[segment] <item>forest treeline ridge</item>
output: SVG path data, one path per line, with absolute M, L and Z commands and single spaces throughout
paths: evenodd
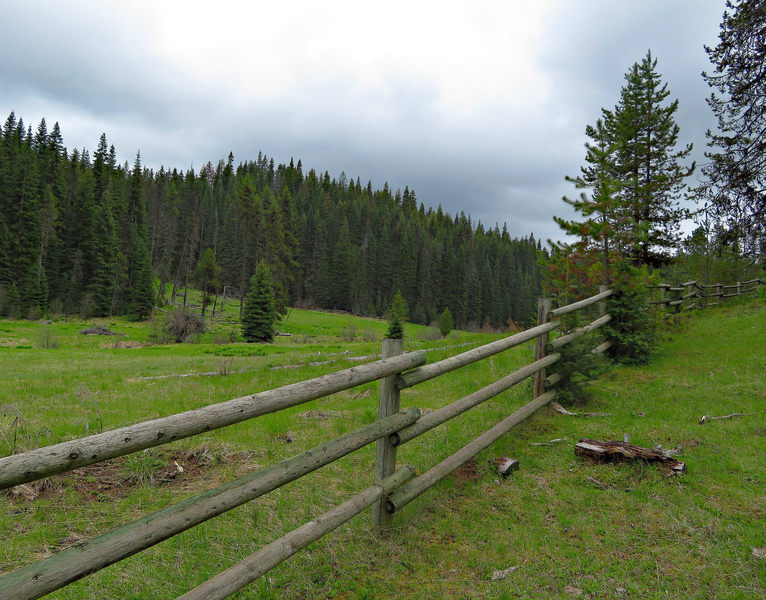
M 203 284 L 242 297 L 261 258 L 271 270 L 277 304 L 344 310 L 364 315 L 384 315 L 398 289 L 405 298 L 412 322 L 431 323 L 448 307 L 458 327 L 488 324 L 499 329 L 511 321 L 524 324 L 532 318 L 540 288 L 539 256 L 546 256 L 535 236 L 511 238 L 505 225 L 486 228 L 461 212 L 453 217 L 441 209 L 426 208 L 409 188 L 393 192 L 386 183 L 381 190 L 341 175 L 337 179 L 311 169 L 305 175 L 301 161 L 279 164 L 260 152 L 257 159 L 236 164 L 232 154 L 214 166 L 210 161 L 198 171 L 143 167 L 138 154 L 132 167 L 118 164 L 114 147 L 102 134 L 95 152 L 66 150 L 58 122 L 49 132 L 44 118 L 34 131 L 12 112 L 3 125 L 0 142 L 0 314 L 21 316 L 50 310 L 94 316 L 124 314 L 146 319 L 157 302 L 166 302 L 184 287 L 203 285 L 199 262 L 209 248 L 215 258 L 214 280 Z

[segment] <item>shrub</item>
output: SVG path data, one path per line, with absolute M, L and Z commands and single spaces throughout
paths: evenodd
M 161 344 L 174 342 L 179 343 L 189 341 L 198 340 L 200 335 L 205 332 L 205 323 L 201 316 L 185 308 L 178 307 L 167 313 L 155 313 L 150 325 L 149 339 L 152 343 Z
M 44 349 L 55 349 L 59 347 L 59 342 L 57 334 L 54 328 L 50 325 L 41 325 L 36 334 L 36 343 L 39 348 Z
M 348 325 L 342 328 L 340 332 L 340 336 L 341 340 L 348 342 L 354 341 L 356 334 L 356 328 L 353 323 L 349 323 Z
M 440 332 L 443 337 L 445 337 L 451 332 L 454 327 L 454 323 L 452 315 L 448 307 L 446 307 L 443 312 L 439 317 L 438 326 Z
M 417 338 L 422 341 L 437 341 L 443 337 L 440 331 L 436 322 L 432 322 L 426 331 L 421 331 Z
M 608 360 L 601 354 L 594 354 L 590 351 L 597 345 L 597 335 L 587 334 L 571 341 L 558 350 L 562 357 L 550 370 L 559 374 L 562 378 L 557 385 L 558 397 L 561 402 L 569 402 L 586 401 L 587 395 L 584 384 L 602 374 L 608 368 Z M 571 331 L 580 326 L 580 319 L 575 313 L 563 316 L 563 324 L 567 331 Z
M 167 340 L 172 340 L 177 343 L 197 339 L 205 330 L 205 324 L 203 318 L 199 315 L 187 309 L 181 308 L 176 308 L 165 315 L 163 326 L 164 338 Z
M 649 304 L 648 276 L 645 270 L 634 268 L 624 262 L 615 268 L 615 279 L 612 284 L 613 293 L 607 300 L 607 312 L 613 319 L 604 327 L 605 335 L 613 342 L 608 354 L 617 361 L 626 364 L 644 364 L 648 362 L 651 353 L 656 343 L 657 320 Z

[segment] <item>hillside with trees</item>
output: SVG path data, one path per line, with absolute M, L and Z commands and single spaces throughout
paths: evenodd
M 289 305 L 348 311 L 364 315 L 383 315 L 400 290 L 413 322 L 433 323 L 448 307 L 457 327 L 506 327 L 509 319 L 521 324 L 531 320 L 540 286 L 538 258 L 543 251 L 535 237 L 512 239 L 505 226 L 488 229 L 461 213 L 453 217 L 440 208 L 426 208 L 411 190 L 374 189 L 342 174 L 337 178 L 311 170 L 304 174 L 301 161 L 277 165 L 265 155 L 234 165 L 234 157 L 205 165 L 199 172 L 145 168 L 137 154 L 133 166 L 117 164 L 116 153 L 103 134 L 92 157 L 87 150 L 67 152 L 58 123 L 49 132 L 44 119 L 34 133 L 12 112 L 3 125 L 0 141 L 0 314 L 25 317 L 51 312 L 88 316 L 129 315 L 137 319 L 147 318 L 155 304 L 185 303 L 185 288 L 203 289 L 206 299 L 222 294 L 239 299 L 241 308 L 250 281 L 260 260 L 268 266 L 278 311 Z

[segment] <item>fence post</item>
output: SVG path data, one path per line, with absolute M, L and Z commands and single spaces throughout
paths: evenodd
M 548 322 L 548 314 L 551 309 L 551 298 L 538 298 L 538 312 L 537 325 L 541 325 Z M 545 347 L 548 341 L 549 335 L 546 333 L 537 337 L 535 348 L 535 360 L 543 359 L 546 352 Z M 546 376 L 544 368 L 536 373 L 534 385 L 534 397 L 536 398 L 545 393 L 544 381 Z
M 602 299 L 598 304 L 599 315 L 600 317 L 606 315 L 606 301 Z M 606 285 L 602 283 L 599 287 L 599 293 L 605 292 L 610 288 Z
M 659 303 L 660 309 L 663 315 L 669 308 L 668 304 L 669 300 L 667 296 L 667 288 L 670 287 L 669 284 L 659 284 L 658 286 L 660 290 L 661 294 Z
M 380 379 L 378 420 L 387 417 L 399 411 L 400 397 L 400 391 L 396 384 L 396 374 Z M 376 445 L 375 482 L 377 484 L 394 473 L 396 462 L 396 449 L 387 436 L 378 440 Z M 374 504 L 372 514 L 373 524 L 382 527 L 389 527 L 394 516 L 385 510 L 385 498 L 382 498 Z M 403 339 L 383 339 L 382 358 L 389 358 L 403 353 Z

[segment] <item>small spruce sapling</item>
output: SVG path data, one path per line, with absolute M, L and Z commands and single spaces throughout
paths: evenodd
M 607 299 L 607 313 L 613 318 L 604 328 L 604 333 L 613 342 L 609 352 L 611 357 L 624 364 L 644 364 L 648 362 L 651 353 L 656 343 L 656 333 L 657 321 L 650 308 L 646 269 L 638 269 L 623 261 L 615 270 L 615 279 L 612 284 L 613 294 Z
M 608 360 L 601 354 L 594 354 L 590 351 L 598 344 L 599 337 L 597 333 L 590 333 L 572 340 L 557 351 L 561 354 L 561 358 L 552 369 L 562 377 L 557 386 L 559 401 L 563 403 L 582 402 L 588 400 L 588 391 L 583 385 L 604 373 L 608 366 Z M 565 331 L 573 331 L 582 325 L 580 316 L 576 313 L 563 315 L 562 320 Z
M 447 306 L 441 315 L 440 315 L 438 323 L 438 327 L 440 332 L 443 337 L 445 337 L 451 332 L 454 327 L 454 323 L 452 315 L 448 307 Z
M 277 315 L 274 296 L 269 269 L 262 259 L 258 264 L 255 275 L 251 279 L 246 302 L 244 306 L 242 324 L 242 331 L 244 339 L 248 342 L 272 342 L 274 335 L 274 331 Z
M 389 322 L 389 327 L 386 337 L 389 339 L 403 339 L 404 332 L 403 325 L 408 313 L 406 302 L 402 296 L 400 291 L 397 291 L 388 314 Z

